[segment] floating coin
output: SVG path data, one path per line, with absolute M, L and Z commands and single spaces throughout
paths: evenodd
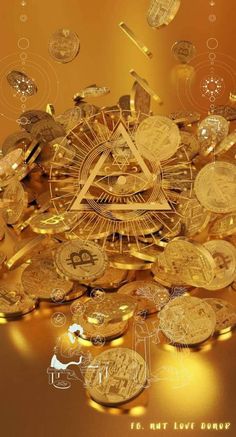
M 147 378 L 147 365 L 143 358 L 135 351 L 127 348 L 112 348 L 103 352 L 94 358 L 91 363 L 85 374 L 85 380 L 86 386 L 91 397 L 100 404 L 105 405 L 111 405 L 115 406 L 129 401 L 139 395 L 143 390 L 145 386 Z
M 32 140 L 32 138 L 30 134 L 24 131 L 20 131 L 9 135 L 4 141 L 2 145 L 2 151 L 3 155 L 5 155 L 17 148 L 21 148 L 24 150 L 29 146 Z
M 215 261 L 216 267 L 215 277 L 210 283 L 205 286 L 206 289 L 213 290 L 217 290 L 226 287 L 232 283 L 236 277 L 236 249 L 232 244 L 227 241 L 221 240 L 212 240 L 204 243 L 204 247 L 209 251 Z
M 128 327 L 128 322 L 120 322 L 112 324 L 105 324 L 97 325 L 89 323 L 84 315 L 75 313 L 73 316 L 73 322 L 83 327 L 83 332 L 80 332 L 79 335 L 82 338 L 93 342 L 94 338 L 95 340 L 97 336 L 103 337 L 105 341 L 110 341 L 114 339 L 119 337 L 124 334 Z
M 172 47 L 172 52 L 176 60 L 183 64 L 189 63 L 194 57 L 196 53 L 196 49 L 192 42 L 184 40 L 180 40 L 180 41 L 175 42 L 173 46 Z
M 194 187 L 195 193 L 200 203 L 208 210 L 217 213 L 227 213 L 235 211 L 236 207 L 236 166 L 228 162 L 218 161 L 207 164 L 203 167 L 198 174 L 195 180 Z
M 10 203 L 6 207 L 2 213 L 3 217 L 7 224 L 13 224 L 19 221 L 25 211 L 28 204 L 28 196 L 26 192 L 25 192 L 21 183 L 17 181 L 13 181 L 6 189 L 3 194 L 3 199 Z
M 216 265 L 212 256 L 205 247 L 197 243 L 192 243 L 182 238 L 177 238 L 168 243 L 165 249 L 165 253 L 166 261 L 172 271 L 176 272 L 176 275 L 187 284 L 198 287 L 205 287 L 212 282 L 214 278 Z
M 236 143 L 236 132 L 232 132 L 217 145 L 216 146 L 214 150 L 214 152 L 216 155 L 220 155 L 226 152 L 232 148 Z
M 39 122 L 41 120 L 52 120 L 53 122 L 53 117 L 48 113 L 46 111 L 36 110 L 30 110 L 21 114 L 19 121 L 20 126 L 26 130 L 27 132 L 31 132 L 32 129 L 35 123 Z
M 16 90 L 16 92 L 24 96 L 31 96 L 37 93 L 37 87 L 34 81 L 30 78 L 24 73 L 19 71 L 13 70 L 7 76 L 7 80 L 9 84 L 12 88 Z
M 234 328 L 236 324 L 236 310 L 234 306 L 230 303 L 225 300 L 221 299 L 209 298 L 205 298 L 204 301 L 206 301 L 208 305 L 210 305 L 215 313 L 216 317 L 216 323 L 215 332 L 218 333 L 223 334 L 227 332 L 232 330 L 232 328 Z
M 129 72 L 130 74 L 140 85 L 152 98 L 160 104 L 162 103 L 161 99 L 156 93 L 148 84 L 146 80 L 141 78 L 132 68 Z
M 190 133 L 185 131 L 181 131 L 180 136 L 181 134 L 181 146 L 182 144 L 190 160 L 194 158 L 198 153 L 200 149 L 200 148 L 199 144 L 195 136 Z
M 221 237 L 226 237 L 230 235 L 232 235 L 236 233 L 236 213 L 232 213 L 225 215 L 218 218 L 214 221 L 212 223 L 210 227 L 209 232 L 211 236 Z
M 134 82 L 134 83 L 131 94 L 130 105 L 132 115 L 135 116 L 136 113 L 146 114 L 150 114 L 151 99 L 150 95 L 138 82 Z
M 148 281 L 135 281 L 125 285 L 118 289 L 118 293 L 134 297 L 138 304 L 135 312 L 141 314 L 149 315 L 157 312 L 169 301 L 170 297 L 169 293 L 167 289 L 161 285 L 155 282 L 146 280 Z
M 135 299 L 129 296 L 123 296 L 120 294 L 114 293 L 106 294 L 101 301 L 96 299 L 91 299 L 86 302 L 84 311 L 83 313 L 86 318 L 88 322 L 93 324 L 98 325 L 105 323 L 111 323 L 111 324 L 129 320 L 133 315 L 136 308 L 136 304 Z
M 32 311 L 36 308 L 38 301 L 32 298 L 23 292 L 20 284 L 9 284 L 9 282 L 5 280 L 6 281 L 0 280 L 0 317 L 7 318 L 13 318 L 22 316 Z
M 97 97 L 105 95 L 110 93 L 110 89 L 104 86 L 105 87 L 101 87 L 94 85 L 87 87 L 82 90 L 74 96 L 74 100 L 78 99 L 79 96 L 82 99 L 89 97 Z
M 179 146 L 180 142 L 180 134 L 178 128 L 173 121 L 166 117 L 160 116 L 151 116 L 142 121 L 137 130 L 135 135 L 136 145 L 143 157 L 149 160 L 156 162 L 156 160 L 165 160 L 169 158 L 175 154 Z
M 68 29 L 63 28 L 58 30 L 53 34 L 51 36 L 49 42 L 49 52 L 52 58 L 56 61 L 62 63 L 66 63 L 70 62 L 78 55 L 80 48 L 80 42 L 78 37 L 76 33 Z
M 215 313 L 211 307 L 203 300 L 195 297 L 181 296 L 170 301 L 159 313 L 160 323 L 160 328 L 170 341 L 175 344 L 192 345 L 201 343 L 211 337 L 215 330 L 216 322 L 216 318 Z
M 22 274 L 21 280 L 25 293 L 32 296 L 45 300 L 52 300 L 52 292 L 55 288 L 59 289 L 63 291 L 65 295 L 71 290 L 73 286 L 73 282 L 62 279 L 56 272 L 54 262 L 52 257 L 49 256 L 41 258 L 33 259 L 31 263 L 25 269 Z
M 47 212 L 43 213 L 37 214 L 31 218 L 29 224 L 32 230 L 37 233 L 42 234 L 54 234 L 67 231 L 71 229 L 71 227 L 76 220 L 77 219 L 77 215 L 73 213 L 66 213 L 58 215 L 52 212 Z
M 79 239 L 75 239 L 66 243 L 61 244 L 55 254 L 55 264 L 59 274 L 71 280 L 77 280 L 81 282 L 96 279 L 102 276 L 107 268 L 108 262 L 107 256 L 98 244 L 88 241 L 83 241 Z
M 127 271 L 125 270 L 116 269 L 112 267 L 108 267 L 105 271 L 102 277 L 90 283 L 91 288 L 92 287 L 111 288 L 115 288 L 119 286 L 127 277 Z
M 224 117 L 217 115 L 211 115 L 207 117 L 199 124 L 197 134 L 198 132 L 198 138 L 201 145 L 201 152 L 203 155 L 207 155 L 214 150 L 216 144 L 223 140 L 228 134 L 229 130 L 229 123 Z
M 142 53 L 150 59 L 151 59 L 153 55 L 152 54 L 150 51 L 140 39 L 138 38 L 137 37 L 129 27 L 128 27 L 123 21 L 119 23 L 120 30 L 121 29 L 128 37 L 139 49 Z
M 204 208 L 195 196 L 185 201 L 181 202 L 178 208 L 178 212 L 182 215 L 181 221 L 184 226 L 184 230 L 185 236 L 190 237 L 195 235 L 201 232 L 205 229 L 209 222 L 211 217 L 211 213 Z
M 158 28 L 162 26 L 167 25 L 174 19 L 179 9 L 181 3 L 180 0 L 151 0 L 151 1 L 147 14 L 147 19 L 148 23 L 151 27 Z

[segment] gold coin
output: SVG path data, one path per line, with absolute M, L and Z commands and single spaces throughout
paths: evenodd
M 32 79 L 24 73 L 20 71 L 14 70 L 7 74 L 7 80 L 10 86 L 15 90 L 17 94 L 19 94 L 23 96 L 31 96 L 37 93 L 37 87 L 33 79 Z
M 144 260 L 139 260 L 136 258 L 132 256 L 125 253 L 123 254 L 118 254 L 112 255 L 109 256 L 109 260 L 110 266 L 116 268 L 126 270 L 147 270 L 151 269 L 152 265 L 152 263 L 143 261 Z
M 194 57 L 196 53 L 196 49 L 192 42 L 184 40 L 180 40 L 180 41 L 175 42 L 173 46 L 172 47 L 172 52 L 176 60 L 183 64 L 189 63 Z
M 101 87 L 94 85 L 93 85 L 83 89 L 73 97 L 76 99 L 79 97 L 82 99 L 86 99 L 88 97 L 96 97 L 103 96 L 110 93 L 110 89 L 106 87 L 105 86 Z
M 148 23 L 151 27 L 158 28 L 168 25 L 175 17 L 179 9 L 181 3 L 180 0 L 151 0 L 151 1 L 147 14 L 147 19 Z
M 194 187 L 195 193 L 200 203 L 208 210 L 217 213 L 228 213 L 236 210 L 236 166 L 228 162 L 218 161 L 207 164 L 203 167 L 198 174 L 195 180 Z
M 45 300 L 52 300 L 52 292 L 56 289 L 60 289 L 65 295 L 72 290 L 73 286 L 73 282 L 62 279 L 56 272 L 55 267 L 52 256 L 48 256 L 41 258 L 33 259 L 29 265 L 25 269 L 22 273 L 21 280 L 25 293 L 32 296 Z
M 23 150 L 20 148 L 18 148 L 11 151 L 4 156 L 1 161 L 1 166 L 3 163 L 9 164 L 12 169 L 15 170 L 19 167 L 19 165 L 23 163 L 24 155 Z
M 215 313 L 209 304 L 203 300 L 195 297 L 181 296 L 170 301 L 159 313 L 160 324 L 160 328 L 168 339 L 173 343 L 177 344 L 190 345 L 198 344 L 206 340 L 214 334 L 216 323 L 216 318 Z
M 223 140 L 228 134 L 229 130 L 229 123 L 224 117 L 217 115 L 211 115 L 207 117 L 199 124 L 197 133 L 199 141 L 201 145 L 201 154 L 206 156 L 215 149 L 216 144 Z
M 48 120 L 53 120 L 53 117 L 45 111 L 39 110 L 30 110 L 23 113 L 22 113 L 19 119 L 20 126 L 26 130 L 27 132 L 31 132 L 32 129 L 34 124 L 41 120 L 45 119 Z
M 224 215 L 217 218 L 212 222 L 209 230 L 209 234 L 212 236 L 221 237 L 221 238 L 226 237 L 232 235 L 236 233 L 236 213 L 229 213 L 231 214 Z
M 78 283 L 74 282 L 72 290 L 67 293 L 64 297 L 63 301 L 65 302 L 69 302 L 73 300 L 77 299 L 86 293 L 87 289 L 87 287 Z
M 185 131 L 181 131 L 180 136 L 181 134 L 181 145 L 183 145 L 184 149 L 186 152 L 190 160 L 194 158 L 198 153 L 200 149 L 200 148 L 199 144 L 195 136 L 190 133 Z
M 127 25 L 126 25 L 123 21 L 119 23 L 120 30 L 121 29 L 127 36 L 139 49 L 142 53 L 150 59 L 151 59 L 153 55 L 143 42 L 139 39 Z
M 43 213 L 35 214 L 30 220 L 29 224 L 31 228 L 35 233 L 44 234 L 54 234 L 70 230 L 73 224 L 77 219 L 77 215 L 73 213 L 66 213 L 58 215 L 52 212 L 45 212 Z
M 0 251 L 0 268 L 6 259 L 6 254 L 4 252 Z
M 215 106 L 215 108 L 211 110 L 212 114 L 219 115 L 225 118 L 226 120 L 231 121 L 236 120 L 236 108 L 228 105 L 217 105 L 219 106 Z
M 128 322 L 120 322 L 112 324 L 104 324 L 98 325 L 89 323 L 86 318 L 83 314 L 78 314 L 75 312 L 72 318 L 73 322 L 79 325 L 83 328 L 83 332 L 78 332 L 78 336 L 89 341 L 94 342 L 98 337 L 106 342 L 107 342 L 119 337 L 124 334 L 128 327 Z
M 149 246 L 145 244 L 139 243 L 141 244 L 131 244 L 130 247 L 130 254 L 136 258 L 146 261 L 151 262 L 156 262 L 160 254 L 160 249 L 156 246 L 155 245 Z
M 7 281 L 1 280 L 0 283 L 0 317 L 7 318 L 12 318 L 19 317 L 32 311 L 37 307 L 38 301 L 32 298 L 23 292 L 20 284 L 11 284 Z
M 178 211 L 182 216 L 181 222 L 184 226 L 184 230 L 185 236 L 190 237 L 195 235 L 201 232 L 205 229 L 209 222 L 211 217 L 211 213 L 204 208 L 200 203 L 196 197 L 192 197 L 187 200 L 180 203 L 178 208 Z
M 165 259 L 170 269 L 187 284 L 198 287 L 205 287 L 214 280 L 216 266 L 213 257 L 205 247 L 197 243 L 190 242 L 182 238 L 177 238 L 168 243 L 165 249 Z
M 100 325 L 104 323 L 111 323 L 111 324 L 129 320 L 133 315 L 136 308 L 136 304 L 135 299 L 129 296 L 123 296 L 119 294 L 115 293 L 107 294 L 101 299 L 90 299 L 86 302 L 84 311 L 83 313 L 86 318 L 88 322 L 96 325 Z
M 92 287 L 111 288 L 116 288 L 121 285 L 120 284 L 126 280 L 127 276 L 127 270 L 116 269 L 112 267 L 108 267 L 105 271 L 102 277 L 91 282 L 88 284 Z
M 104 228 L 99 222 L 98 224 L 94 223 L 94 221 L 89 220 L 85 221 L 83 218 L 82 225 L 80 222 L 77 226 L 73 226 L 73 230 L 69 231 L 66 235 L 66 238 L 70 240 L 78 239 L 79 238 L 83 240 L 93 240 L 105 238 L 109 236 L 112 232 L 108 227 L 104 225 Z
M 6 189 L 3 194 L 3 199 L 10 203 L 6 207 L 2 213 L 3 217 L 7 224 L 14 224 L 20 220 L 24 213 L 28 204 L 28 196 L 23 187 L 21 183 L 17 181 L 13 181 Z
M 220 155 L 226 152 L 232 148 L 236 143 L 236 132 L 232 132 L 227 136 L 218 144 L 216 146 L 214 150 L 214 152 L 216 155 Z
M 32 136 L 38 141 L 45 143 L 46 142 L 50 142 L 57 138 L 61 137 L 65 135 L 65 131 L 61 124 L 54 121 L 54 119 L 46 120 L 48 119 L 43 119 L 33 124 L 31 131 Z
M 155 313 L 158 311 L 169 301 L 170 297 L 168 290 L 164 287 L 152 281 L 148 280 L 146 281 L 135 281 L 125 285 L 118 289 L 118 293 L 134 297 L 137 302 L 137 307 L 135 311 L 136 313 L 148 315 Z
M 2 150 L 3 155 L 5 155 L 17 148 L 22 148 L 24 151 L 31 144 L 32 138 L 30 134 L 24 131 L 18 131 L 20 132 L 13 133 L 8 136 L 4 141 L 1 148 Z
M 6 267 L 10 270 L 17 267 L 22 264 L 26 261 L 30 259 L 32 255 L 32 251 L 39 245 L 42 243 L 45 237 L 43 236 L 37 236 L 29 241 L 15 253 L 6 261 Z
M 145 387 L 147 376 L 147 365 L 143 358 L 135 351 L 128 348 L 112 348 L 103 352 L 94 358 L 91 363 L 85 374 L 85 380 L 86 386 L 91 397 L 100 404 L 105 405 L 117 405 L 128 402 L 139 395 Z
M 180 135 L 179 130 L 175 123 L 166 117 L 160 116 L 150 116 L 141 122 L 136 131 L 135 136 L 136 145 L 140 152 L 143 157 L 150 161 L 165 160 L 169 158 L 175 154 L 180 144 Z
M 154 276 L 154 280 L 165 286 L 169 288 L 176 286 L 182 286 L 186 285 L 184 281 L 177 275 L 175 271 L 171 269 L 167 263 L 165 255 L 165 253 L 161 253 L 158 259 L 152 266 L 151 270 Z
M 78 55 L 80 48 L 80 41 L 76 33 L 68 29 L 62 28 L 51 35 L 48 46 L 49 52 L 52 58 L 56 61 L 60 63 L 66 63 L 70 62 Z
M 108 265 L 108 260 L 106 255 L 99 245 L 93 242 L 77 239 L 61 244 L 55 253 L 55 263 L 58 273 L 65 278 L 85 283 L 89 280 L 95 280 L 103 275 Z
M 223 334 L 230 331 L 235 327 L 236 323 L 236 310 L 234 306 L 230 303 L 225 300 L 222 299 L 208 298 L 203 299 L 210 305 L 215 313 L 216 317 L 216 323 L 215 332 L 219 334 Z
M 161 99 L 157 93 L 150 87 L 146 80 L 141 78 L 132 68 L 129 72 L 130 74 L 139 84 L 152 98 L 160 104 L 162 103 Z
M 131 113 L 134 117 L 137 113 L 145 114 L 149 114 L 150 113 L 151 101 L 151 97 L 149 93 L 136 81 L 135 81 L 132 88 L 130 102 Z
M 195 112 L 185 111 L 178 111 L 170 114 L 169 117 L 172 120 L 177 124 L 180 125 L 189 125 L 195 123 L 197 123 L 200 119 L 200 114 Z M 189 133 L 184 131 L 183 131 L 183 133 Z
M 205 285 L 205 288 L 211 290 L 217 290 L 226 287 L 232 283 L 236 277 L 236 249 L 233 244 L 223 240 L 212 240 L 207 242 L 203 245 L 210 253 L 215 261 L 216 267 L 215 276 L 209 284 Z

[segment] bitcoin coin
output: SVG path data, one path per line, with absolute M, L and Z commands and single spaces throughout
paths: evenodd
M 61 244 L 55 253 L 55 264 L 59 274 L 69 279 L 81 282 L 85 281 L 85 283 L 89 280 L 95 280 L 103 275 L 108 265 L 108 260 L 106 255 L 99 245 L 93 242 L 87 241 L 83 241 L 79 239 L 77 239 Z
M 161 285 L 149 280 L 145 281 L 135 281 L 125 285 L 118 289 L 118 293 L 128 296 L 134 297 L 137 302 L 137 306 L 135 312 L 141 314 L 149 315 L 157 312 L 169 301 L 170 297 L 169 293 L 167 289 Z
M 76 106 L 76 107 L 66 110 L 64 113 L 56 117 L 56 121 L 60 123 L 66 131 L 67 132 L 74 128 L 81 120 L 84 114 L 81 107 L 80 106 Z
M 92 399 L 93 399 L 100 404 L 114 406 L 128 402 L 139 395 L 143 390 L 145 386 L 147 378 L 147 365 L 143 358 L 135 351 L 128 348 L 111 348 L 96 356 L 91 362 L 85 374 L 85 379 L 86 387 Z
M 82 99 L 89 97 L 97 97 L 105 95 L 110 93 L 110 89 L 107 87 L 101 87 L 94 85 L 87 87 L 82 90 L 74 96 L 74 100 L 78 99 L 79 96 Z
M 25 129 L 26 131 L 30 133 L 34 125 L 35 124 L 41 120 L 49 120 L 53 121 L 53 117 L 48 113 L 46 111 L 38 110 L 30 110 L 23 113 L 22 113 L 19 119 L 19 123 L 21 127 Z
M 78 283 L 75 282 L 74 281 L 72 290 L 67 293 L 64 297 L 64 302 L 68 302 L 76 300 L 80 297 L 84 295 L 86 293 L 87 289 L 87 287 Z
M 5 155 L 17 148 L 21 148 L 24 150 L 29 146 L 32 140 L 32 138 L 30 134 L 24 131 L 18 131 L 20 132 L 13 133 L 8 136 L 4 141 L 1 148 L 2 150 L 2 154 Z
M 25 293 L 32 296 L 39 298 L 43 300 L 52 300 L 52 292 L 55 288 L 59 289 L 63 291 L 65 295 L 72 290 L 73 286 L 73 282 L 62 279 L 56 272 L 54 262 L 52 256 L 43 256 L 45 257 L 32 259 L 31 263 L 28 265 L 22 273 L 21 280 Z
M 80 48 L 80 42 L 78 37 L 76 33 L 68 29 L 62 28 L 53 33 L 50 38 L 49 43 L 48 49 L 51 56 L 55 61 L 62 63 L 66 63 L 70 62 L 78 55 Z
M 150 113 L 151 103 L 151 97 L 149 93 L 136 81 L 135 81 L 132 88 L 130 100 L 130 105 L 131 113 L 134 117 L 137 113 L 145 114 L 149 114 Z
M 37 307 L 38 301 L 32 298 L 24 293 L 20 284 L 11 284 L 6 280 L 0 280 L 0 318 L 16 318 L 24 315 L 32 311 Z
M 35 233 L 44 234 L 54 234 L 67 231 L 71 229 L 71 227 L 76 220 L 77 219 L 77 215 L 73 213 L 66 213 L 58 215 L 52 212 L 43 212 L 45 213 L 40 213 L 33 216 L 30 220 L 29 224 L 31 228 Z
M 89 284 L 91 287 L 112 288 L 117 288 L 122 282 L 126 280 L 127 276 L 127 271 L 125 270 L 116 269 L 112 267 L 108 267 L 105 271 L 102 277 L 93 281 Z
M 236 132 L 232 132 L 226 137 L 215 147 L 214 152 L 216 155 L 220 155 L 226 152 L 232 148 L 236 143 Z
M 198 287 L 205 287 L 212 282 L 214 278 L 216 265 L 212 256 L 205 247 L 197 243 L 190 242 L 182 238 L 176 238 L 167 244 L 165 251 L 165 257 L 167 264 L 172 271 L 175 272 L 178 277 L 187 284 Z
M 197 132 L 199 141 L 201 145 L 201 155 L 207 156 L 210 152 L 214 151 L 216 144 L 223 140 L 228 134 L 229 130 L 229 123 L 224 117 L 217 115 L 211 115 L 207 117 L 199 124 Z
M 138 245 L 136 244 L 131 244 L 130 247 L 130 254 L 136 258 L 146 261 L 151 262 L 156 262 L 160 254 L 160 250 L 156 245 L 148 246 L 145 244 L 139 243 Z
M 196 49 L 192 42 L 184 40 L 180 40 L 180 41 L 175 42 L 173 46 L 172 47 L 172 52 L 176 60 L 183 64 L 186 64 L 190 62 L 194 57 L 196 53 Z
M 181 131 L 180 133 L 181 139 L 181 146 L 182 144 L 184 148 L 190 160 L 191 160 L 199 153 L 200 147 L 198 142 L 195 136 L 190 133 L 185 131 Z
M 195 235 L 201 232 L 205 229 L 209 222 L 211 217 L 211 213 L 204 208 L 200 203 L 195 196 L 185 201 L 181 202 L 178 208 L 178 212 L 182 215 L 181 222 L 184 226 L 184 232 L 185 236 L 190 237 Z
M 217 290 L 226 287 L 231 284 L 234 280 L 236 276 L 236 249 L 232 244 L 227 241 L 221 240 L 210 240 L 203 245 L 210 253 L 214 260 L 216 265 L 216 269 L 215 276 L 211 282 L 205 286 L 206 289 L 213 290 Z
M 166 258 L 164 253 L 162 253 L 158 258 L 158 260 L 152 265 L 151 270 L 154 276 L 154 280 L 163 285 L 169 288 L 171 288 L 175 286 L 181 286 L 186 285 L 184 281 L 177 275 L 175 270 L 170 268 L 170 267 L 167 263 Z
M 7 224 L 15 224 L 20 220 L 24 213 L 28 204 L 28 196 L 23 187 L 21 183 L 17 181 L 13 181 L 5 190 L 3 194 L 3 198 L 7 203 L 6 208 L 2 211 L 2 215 Z
M 198 344 L 206 340 L 214 334 L 216 323 L 216 318 L 215 313 L 209 304 L 203 300 L 195 297 L 181 296 L 170 301 L 159 313 L 160 324 L 160 328 L 167 338 L 174 344 L 193 345 Z
M 65 131 L 63 127 L 62 127 L 60 123 L 57 123 L 53 120 L 42 119 L 36 123 L 34 123 L 31 132 L 33 138 L 40 142 L 47 143 L 52 141 L 56 138 L 62 137 L 65 135 Z
M 148 24 L 152 27 L 157 28 L 168 25 L 175 17 L 179 9 L 181 3 L 180 0 L 151 0 L 151 1 L 147 14 L 147 18 Z
M 138 260 L 136 257 L 126 254 L 117 254 L 113 255 L 110 255 L 109 258 L 110 266 L 111 266 L 118 269 L 129 270 L 148 270 L 151 268 L 152 264 L 151 262 L 146 262 L 142 260 Z
M 211 236 L 220 237 L 222 238 L 225 237 L 232 235 L 236 233 L 236 213 L 231 213 L 217 218 L 212 222 L 210 227 L 209 229 L 209 233 Z
M 83 327 L 83 332 L 79 332 L 79 337 L 87 340 L 92 341 L 98 336 L 102 336 L 106 342 L 111 341 L 114 339 L 119 337 L 124 334 L 128 327 L 128 322 L 121 322 L 110 324 L 104 324 L 98 325 L 89 323 L 84 315 L 80 314 L 74 313 L 73 318 L 72 317 L 73 322 Z M 86 308 L 86 303 L 85 306 Z
M 223 334 L 230 331 L 235 327 L 236 323 L 236 310 L 234 306 L 230 303 L 225 300 L 221 299 L 209 298 L 205 298 L 204 301 L 206 301 L 208 305 L 210 305 L 215 313 L 216 317 L 216 322 L 215 333 L 218 334 Z
M 19 94 L 23 96 L 31 96 L 37 93 L 37 87 L 34 81 L 34 80 L 29 77 L 24 73 L 20 71 L 19 71 L 14 70 L 7 74 L 7 80 L 10 86 Z
M 90 299 L 86 302 L 83 314 L 87 318 L 88 322 L 93 324 L 98 325 L 105 323 L 111 324 L 129 320 L 133 315 L 136 308 L 136 304 L 135 299 L 129 296 L 123 296 L 120 294 L 114 293 L 106 294 L 101 301 L 96 299 Z
M 208 210 L 217 213 L 227 213 L 235 211 L 236 207 L 236 166 L 228 162 L 220 161 L 207 164 L 203 167 L 198 174 L 195 180 L 194 187 L 195 193 L 200 203 Z
M 140 152 L 143 157 L 147 159 L 155 162 L 158 160 L 165 160 L 169 158 L 175 154 L 180 144 L 180 134 L 178 128 L 175 123 L 166 117 L 160 116 L 151 116 L 142 121 L 136 131 L 135 136 L 136 145 Z

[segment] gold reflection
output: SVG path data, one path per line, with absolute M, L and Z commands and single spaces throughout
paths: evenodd
M 16 325 L 12 324 L 9 328 L 9 329 L 8 333 L 11 341 L 17 351 L 23 356 L 27 358 L 31 357 L 33 352 L 30 344 L 27 340 L 26 338 Z
M 188 80 L 192 82 L 194 81 L 195 77 L 195 70 L 193 66 L 185 64 L 179 64 L 174 67 L 171 72 L 171 80 L 173 85 L 174 85 L 179 81 L 184 81 Z
M 147 410 L 148 400 L 148 394 L 147 390 L 144 390 L 138 397 L 126 404 L 123 404 L 115 407 L 107 406 L 106 406 L 99 404 L 91 398 L 90 397 L 88 392 L 86 393 L 87 395 L 87 399 L 88 405 L 97 411 L 101 413 L 104 413 L 118 416 L 125 415 L 129 414 L 128 415 L 136 417 L 141 416 L 145 414 Z

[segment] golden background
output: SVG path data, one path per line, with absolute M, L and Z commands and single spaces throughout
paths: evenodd
M 5 79 L 7 73 L 12 69 L 23 69 L 19 57 L 21 51 L 17 45 L 19 38 L 25 37 L 29 39 L 29 48 L 25 51 L 27 57 L 24 69 L 36 82 L 39 88 L 37 95 L 29 98 L 25 104 L 27 109 L 35 108 L 44 109 L 47 103 L 53 103 L 58 114 L 73 106 L 72 97 L 80 89 L 93 83 L 110 87 L 111 94 L 93 101 L 100 106 L 115 104 L 121 95 L 129 94 L 133 81 L 128 71 L 132 68 L 147 80 L 163 101 L 162 107 L 153 102 L 154 113 L 168 114 L 179 109 L 197 110 L 204 116 L 209 108 L 209 101 L 201 96 L 200 83 L 209 74 L 210 68 L 208 60 L 209 50 L 206 45 L 207 38 L 217 38 L 219 45 L 216 51 L 215 75 L 224 77 L 225 89 L 217 104 L 228 103 L 229 92 L 236 90 L 235 81 L 236 46 L 234 40 L 235 18 L 235 0 L 215 0 L 215 7 L 209 5 L 210 0 L 182 0 L 181 7 L 174 21 L 166 28 L 154 30 L 147 25 L 146 16 L 149 0 L 28 0 L 23 8 L 20 0 L 1 2 L 0 114 L 1 142 L 9 134 L 19 129 L 16 121 L 22 111 L 20 98 L 14 96 Z M 182 431 L 180 434 L 196 436 L 200 434 L 198 425 L 201 421 L 212 422 L 232 422 L 230 431 L 217 431 L 221 435 L 235 436 L 235 336 L 226 336 L 213 343 L 211 349 L 191 353 L 187 358 L 188 367 L 193 377 L 188 385 L 177 390 L 169 380 L 156 383 L 136 401 L 134 413 L 141 416 L 128 416 L 125 406 L 122 410 L 124 414 L 120 416 L 97 410 L 89 406 L 83 386 L 75 381 L 70 390 L 62 391 L 54 389 L 48 385 L 46 370 L 49 365 L 56 339 L 64 330 L 51 325 L 50 317 L 53 311 L 58 309 L 42 305 L 42 309 L 20 321 L 2 324 L 0 328 L 1 395 L 0 426 L 2 437 L 33 436 L 37 437 L 106 436 L 134 435 L 135 431 L 130 429 L 131 422 L 141 422 L 146 429 L 137 431 L 138 435 L 179 435 L 180 431 L 172 431 L 172 422 L 197 422 L 196 431 Z M 49 36 L 60 27 L 68 28 L 78 33 L 82 47 L 77 58 L 69 64 L 58 64 L 50 58 L 47 47 Z M 195 82 L 191 84 L 191 99 L 186 91 L 186 76 L 189 71 L 178 66 L 171 53 L 172 44 L 179 39 L 191 40 L 197 48 L 197 58 L 190 64 L 196 68 Z M 132 44 L 118 27 L 119 21 L 124 21 L 144 42 L 155 55 L 150 61 Z M 177 355 L 159 346 L 153 346 L 153 358 L 158 367 L 173 365 Z M 169 422 L 170 426 L 167 431 L 148 431 L 149 422 Z M 235 292 L 229 289 L 224 292 L 216 292 L 217 296 L 224 296 L 230 301 L 236 303 Z M 216 14 L 216 22 L 209 22 L 209 14 Z M 59 309 L 69 316 L 69 306 Z M 124 340 L 124 345 L 130 345 L 129 333 Z

